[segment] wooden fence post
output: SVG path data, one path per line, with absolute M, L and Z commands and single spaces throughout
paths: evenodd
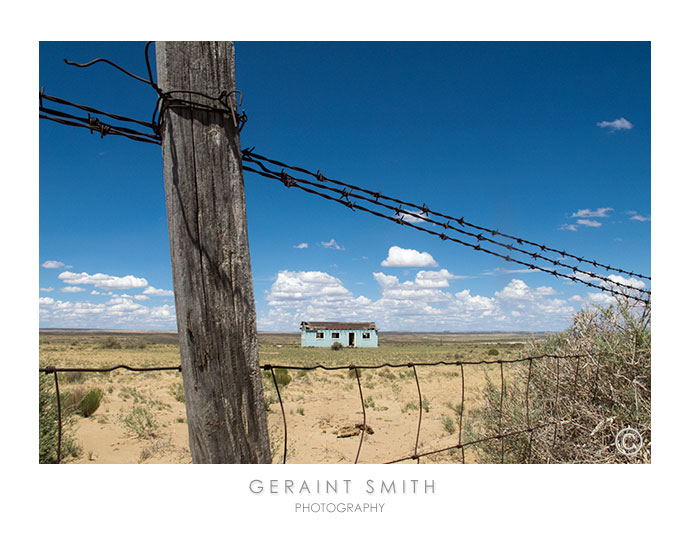
M 247 232 L 247 224 L 239 134 L 230 114 L 175 105 L 165 112 L 162 135 L 165 190 L 177 319 L 191 452 L 194 463 L 269 463 L 271 459 L 261 376 L 259 365 L 255 307 Z M 193 91 L 213 96 L 235 89 L 234 47 L 232 42 L 156 42 L 158 84 L 163 91 Z M 201 96 L 190 94 L 178 95 L 182 98 L 205 104 L 212 103 Z

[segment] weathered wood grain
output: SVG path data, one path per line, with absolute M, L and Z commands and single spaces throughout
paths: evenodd
M 255 308 L 247 231 L 247 223 L 239 135 L 230 116 L 221 113 L 184 107 L 167 110 L 164 121 L 163 140 L 164 175 L 176 309 L 191 453 L 194 463 L 262 463 L 271 461 L 262 385 L 259 367 Z M 156 47 L 158 83 L 162 90 L 191 90 L 215 96 L 221 92 L 235 90 L 234 49 L 232 42 L 157 42 Z

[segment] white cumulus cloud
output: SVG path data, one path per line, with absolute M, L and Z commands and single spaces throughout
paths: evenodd
M 326 273 L 318 271 L 279 271 L 276 280 L 273 284 L 268 299 L 269 306 L 295 306 L 300 301 L 316 298 L 325 303 L 331 303 L 351 296 L 350 292 L 345 288 L 340 280 Z
M 590 227 L 599 227 L 602 225 L 599 221 L 586 219 L 581 219 L 577 220 L 578 224 Z
M 633 124 L 625 118 L 621 117 L 612 121 L 602 121 L 597 123 L 597 126 L 601 128 L 609 128 L 611 131 L 628 130 L 632 129 Z
M 400 282 L 397 276 L 387 275 L 380 272 L 372 273 L 379 285 L 382 299 L 405 301 L 403 300 L 422 301 L 428 303 L 433 302 L 448 301 L 452 298 L 449 293 L 438 290 L 450 286 L 448 281 L 453 276 L 445 269 L 439 272 L 421 271 L 416 274 L 416 280 L 410 281 Z
M 44 268 L 50 269 L 54 269 L 66 267 L 66 266 L 63 262 L 52 260 L 48 260 L 40 265 Z
M 326 242 L 322 242 L 320 243 L 323 247 L 338 250 L 344 250 L 344 248 L 337 243 L 333 237 L 330 241 Z
M 149 284 L 145 278 L 138 278 L 131 275 L 120 277 L 97 273 L 92 275 L 85 272 L 77 273 L 66 271 L 59 274 L 58 277 L 65 283 L 73 285 L 85 284 L 89 284 L 99 288 L 115 289 L 116 290 L 123 289 L 140 288 L 145 287 Z
M 421 211 L 409 211 L 409 214 L 404 214 L 403 217 L 404 221 L 413 224 L 420 224 L 424 222 L 428 219 L 428 215 Z
M 72 302 L 45 297 L 39 298 L 39 314 L 41 327 L 115 328 L 134 329 L 174 329 L 176 325 L 174 306 L 168 305 L 156 307 L 148 307 L 133 301 L 133 297 L 115 297 L 105 303 L 97 304 L 88 301 Z
M 297 245 L 292 246 L 297 249 L 304 249 L 308 248 L 308 243 L 304 242 L 301 243 Z
M 631 221 L 632 220 L 644 222 L 650 221 L 650 217 L 646 217 L 639 214 L 635 211 L 628 211 L 627 213 L 629 216 Z
M 143 292 L 144 295 L 171 297 L 174 296 L 174 292 L 171 290 L 159 289 L 152 286 L 148 286 Z
M 87 290 L 86 289 L 76 286 L 68 286 L 61 289 L 60 288 L 60 292 L 69 293 L 84 292 Z
M 266 331 L 297 331 L 302 320 L 374 321 L 379 328 L 386 331 L 415 331 L 543 330 L 561 329 L 569 325 L 570 318 L 575 311 L 572 303 L 555 297 L 556 291 L 550 286 L 531 287 L 521 280 L 513 279 L 502 289 L 491 296 L 471 293 L 469 289 L 451 291 L 451 285 L 461 279 L 445 269 L 419 271 L 412 279 L 406 279 L 376 271 L 372 274 L 378 285 L 379 296 L 375 299 L 364 296 L 357 296 L 347 289 L 341 280 L 325 272 L 280 271 L 272 287 L 266 294 L 269 311 L 258 316 L 259 329 Z
M 576 212 L 571 216 L 578 218 L 591 218 L 608 217 L 611 210 L 612 212 L 614 208 L 606 207 L 604 208 L 599 208 L 594 210 L 590 209 L 581 209 Z
M 432 256 L 432 255 L 427 252 L 420 252 L 414 249 L 406 249 L 396 246 L 389 247 L 389 249 L 387 258 L 381 262 L 381 266 L 388 267 L 437 267 L 438 265 Z

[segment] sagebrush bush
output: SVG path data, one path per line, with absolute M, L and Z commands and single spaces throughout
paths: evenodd
M 86 373 L 82 372 L 63 372 L 60 378 L 60 383 L 81 383 L 86 380 Z
M 488 440 L 476 445 L 480 462 L 500 462 L 504 455 L 504 462 L 585 463 L 650 462 L 651 424 L 650 410 L 651 390 L 650 368 L 651 354 L 650 309 L 621 300 L 615 306 L 583 310 L 574 316 L 573 325 L 566 330 L 528 348 L 526 356 L 547 354 L 562 355 L 580 355 L 584 357 L 563 359 L 543 358 L 519 364 L 512 376 L 506 380 L 502 396 L 501 380 L 495 383 L 488 378 L 483 406 L 478 412 L 466 440 L 476 440 L 482 437 L 506 433 L 545 424 L 542 428 L 501 439 Z M 617 432 L 630 426 L 640 432 L 645 445 L 637 455 L 629 457 L 618 452 L 614 446 Z M 526 403 L 526 383 L 530 392 Z M 548 424 L 558 420 L 559 424 Z
M 156 436 L 159 427 L 156 419 L 153 413 L 146 407 L 142 405 L 134 405 L 131 410 L 126 416 L 122 418 L 123 426 L 137 437 L 142 438 L 152 438 Z
M 456 431 L 456 427 L 454 421 L 450 416 L 444 415 L 442 418 L 442 423 L 443 427 L 447 433 L 451 435 L 452 434 Z
M 143 341 L 135 341 L 127 343 L 123 346 L 124 349 L 129 350 L 144 350 L 148 347 L 148 343 L 147 343 Z
M 275 380 L 279 386 L 286 386 L 292 381 L 292 377 L 289 373 L 288 369 L 282 368 L 274 368 Z M 267 370 L 264 373 L 264 379 L 269 383 L 273 383 L 272 373 Z
M 49 375 L 40 375 L 39 380 L 39 463 L 57 463 L 58 438 L 58 424 L 57 399 L 54 388 L 54 378 Z M 71 457 L 78 457 L 82 452 L 81 448 L 73 437 L 73 417 L 63 409 L 62 418 L 61 461 L 65 461 Z
M 121 343 L 114 337 L 111 336 L 104 339 L 98 346 L 101 349 L 121 349 L 122 347 Z
M 331 350 L 337 351 L 342 349 L 345 347 L 339 342 L 334 342 L 331 346 Z

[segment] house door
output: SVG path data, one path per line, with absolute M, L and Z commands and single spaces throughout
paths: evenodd
M 355 345 L 355 333 L 353 332 L 349 332 L 349 345 L 350 347 L 354 347 Z

